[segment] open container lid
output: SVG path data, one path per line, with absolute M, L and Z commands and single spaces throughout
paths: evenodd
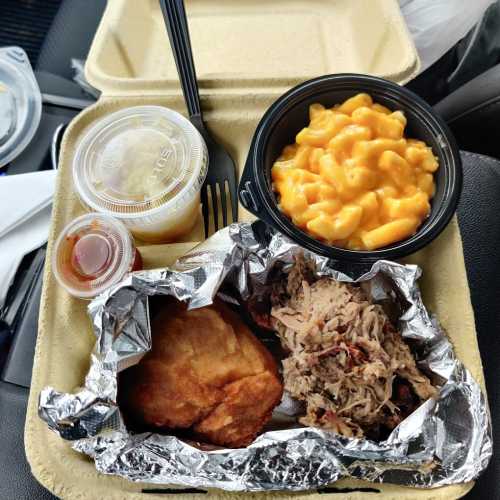
M 41 116 L 42 101 L 40 91 L 26 53 L 19 47 L 0 48 L 0 168 L 6 165 L 21 153 L 30 142 L 38 127 Z
M 402 84 L 414 77 L 418 73 L 419 59 L 396 0 L 240 0 L 236 1 L 226 0 L 185 0 L 193 52 L 202 97 L 219 100 L 231 97 L 254 100 L 258 97 L 276 97 L 292 86 L 320 75 L 347 72 L 365 73 L 383 77 Z M 102 91 L 105 96 L 159 94 L 181 96 L 178 76 L 158 0 L 109 0 L 86 63 L 86 77 L 91 84 Z

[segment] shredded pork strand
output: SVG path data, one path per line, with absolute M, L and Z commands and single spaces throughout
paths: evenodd
M 391 430 L 410 412 L 427 399 L 435 396 L 437 392 L 427 377 L 420 372 L 408 346 L 392 325 L 381 307 L 370 302 L 358 286 L 339 282 L 329 278 L 315 279 L 311 265 L 300 257 L 285 281 L 276 286 L 272 296 L 272 326 L 279 334 L 283 346 L 291 353 L 283 362 L 285 389 L 294 397 L 306 403 L 306 415 L 301 418 L 301 423 L 330 430 L 349 437 L 363 437 L 381 426 Z

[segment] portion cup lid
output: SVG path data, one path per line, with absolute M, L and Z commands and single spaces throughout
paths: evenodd
M 0 167 L 6 165 L 22 152 L 32 139 L 38 127 L 41 116 L 42 101 L 40 91 L 26 54 L 20 47 L 8 47 L 0 49 Z
M 188 120 L 175 111 L 159 106 L 138 106 L 124 109 L 109 115 L 98 121 L 86 132 L 78 145 L 73 164 L 73 176 L 75 187 L 83 202 L 94 210 L 124 216 L 141 215 L 156 208 L 167 206 L 173 210 L 184 205 L 200 188 L 205 179 L 208 166 L 206 146 L 200 134 Z
M 52 257 L 52 268 L 57 281 L 72 295 L 82 298 L 92 298 L 119 281 L 130 271 L 134 261 L 135 251 L 131 237 L 127 229 L 121 222 L 110 216 L 94 213 L 90 213 L 77 218 L 62 230 L 54 245 Z

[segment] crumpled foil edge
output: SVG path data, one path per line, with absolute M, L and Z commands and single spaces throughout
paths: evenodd
M 346 477 L 418 487 L 435 487 L 473 480 L 487 467 L 492 454 L 491 419 L 487 402 L 479 386 L 469 372 L 455 356 L 452 345 L 434 318 L 430 316 L 423 305 L 417 281 L 422 271 L 416 266 L 380 261 L 356 281 L 367 282 L 373 299 L 395 298 L 390 294 L 395 290 L 405 299 L 405 309 L 398 322 L 401 334 L 418 345 L 416 355 L 420 366 L 442 383 L 438 399 L 427 401 L 397 427 L 385 441 L 378 443 L 363 439 L 351 439 L 315 428 L 298 428 L 265 432 L 245 449 L 204 451 L 175 437 L 149 433 L 132 435 L 128 433 L 116 403 L 118 372 L 138 362 L 151 345 L 147 296 L 167 294 L 188 302 L 191 309 L 211 304 L 222 282 L 228 279 L 244 299 L 262 290 L 274 265 L 289 266 L 299 252 L 315 260 L 319 275 L 327 275 L 342 281 L 353 281 L 347 275 L 335 270 L 335 265 L 327 259 L 308 252 L 278 233 L 264 235 L 259 224 L 232 224 L 198 246 L 178 261 L 173 268 L 135 273 L 94 300 L 88 307 L 97 340 L 91 358 L 91 366 L 83 389 L 73 394 L 61 393 L 50 387 L 44 388 L 39 397 L 39 416 L 61 437 L 72 442 L 73 448 L 92 457 L 98 471 L 123 477 L 133 481 L 204 488 L 219 488 L 230 491 L 303 490 L 320 487 Z

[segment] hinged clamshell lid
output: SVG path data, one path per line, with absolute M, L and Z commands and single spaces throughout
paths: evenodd
M 277 96 L 302 81 L 325 74 L 352 72 L 374 74 L 403 84 L 415 76 L 419 67 L 418 56 L 401 14 L 397 0 L 205 0 L 186 0 L 192 46 L 201 94 L 215 100 L 231 98 L 256 99 L 260 96 Z M 93 43 L 86 65 L 86 78 L 106 96 L 156 94 L 181 96 L 178 77 L 158 0 L 110 0 Z

